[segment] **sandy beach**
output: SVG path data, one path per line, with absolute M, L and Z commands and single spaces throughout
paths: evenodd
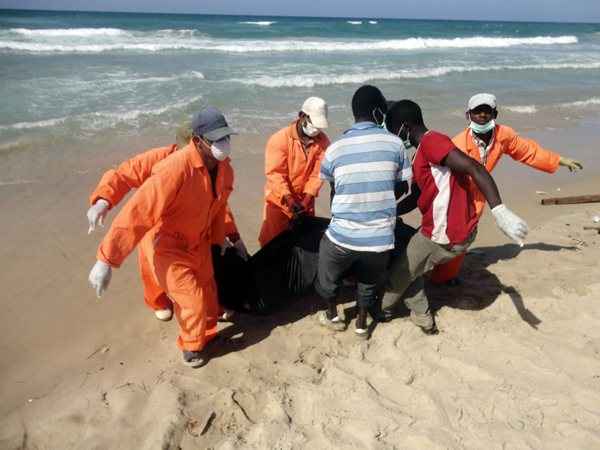
M 475 449 L 588 449 L 600 447 L 600 304 L 597 300 L 600 235 L 583 229 L 600 210 L 596 205 L 540 207 L 538 190 L 553 195 L 598 193 L 598 181 L 594 142 L 580 130 L 540 133 L 542 142 L 571 150 L 587 167 L 580 176 L 561 172 L 554 176 L 537 173 L 506 160 L 495 174 L 506 202 L 527 220 L 533 229 L 522 251 L 497 232 L 488 212 L 482 222 L 480 235 L 464 269 L 465 285 L 456 289 L 433 288 L 440 335 L 427 338 L 405 318 L 377 326 L 369 342 L 358 342 L 351 332 L 333 335 L 316 325 L 317 302 L 312 297 L 291 301 L 287 309 L 271 317 L 238 316 L 234 324 L 224 324 L 208 365 L 196 371 L 183 367 L 175 345 L 176 323 L 158 323 L 144 305 L 133 256 L 115 273 L 109 291 L 98 301 L 86 281 L 102 231 L 88 237 L 85 216 L 87 196 L 105 169 L 144 147 L 145 141 L 116 151 L 53 154 L 42 148 L 28 154 L 5 154 L 0 190 L 3 271 L 0 325 L 0 448 L 15 449 L 166 448 L 260 449 L 264 448 Z M 241 135 L 235 140 L 236 187 L 231 203 L 243 235 L 251 251 L 256 251 L 262 204 L 262 138 Z M 326 215 L 328 191 L 324 188 L 317 208 Z M 345 293 L 347 318 L 352 318 L 352 291 Z

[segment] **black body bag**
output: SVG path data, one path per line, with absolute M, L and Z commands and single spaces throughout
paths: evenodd
M 220 303 L 223 307 L 252 314 L 267 314 L 288 302 L 292 298 L 308 294 L 312 292 L 318 269 L 318 257 L 320 241 L 330 222 L 330 218 L 312 217 L 302 217 L 293 223 L 291 229 L 284 231 L 246 261 L 239 257 L 234 249 L 228 249 L 222 257 L 218 247 L 213 247 L 213 262 Z M 395 253 L 404 251 L 408 242 L 416 230 L 398 219 L 396 229 L 396 244 Z

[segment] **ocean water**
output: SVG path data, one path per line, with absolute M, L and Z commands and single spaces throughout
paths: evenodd
M 479 91 L 493 91 L 499 98 L 501 112 L 515 121 L 565 121 L 600 112 L 600 24 L 574 24 L 303 18 L 13 11 L 5 10 L 0 12 L 0 152 L 49 142 L 53 148 L 92 142 L 121 142 L 128 137 L 172 135 L 176 124 L 209 103 L 222 109 L 239 132 L 265 137 L 294 117 L 305 97 L 318 94 L 327 100 L 337 130 L 351 123 L 349 103 L 353 92 L 363 82 L 378 85 L 389 99 L 411 98 L 422 104 L 429 122 L 448 123 L 448 118 L 459 124 L 467 97 Z

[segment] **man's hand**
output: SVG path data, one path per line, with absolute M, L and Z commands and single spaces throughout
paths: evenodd
M 301 201 L 300 203 L 293 195 L 287 195 L 282 198 L 282 202 L 288 209 L 292 214 L 298 214 L 304 211 Z
M 560 158 L 559 165 L 568 168 L 570 172 L 575 172 L 583 169 L 583 165 L 578 161 L 573 159 L 561 156 Z
M 91 286 L 96 290 L 96 294 L 99 299 L 103 292 L 107 289 L 111 279 L 112 273 L 112 269 L 109 265 L 102 261 L 98 260 L 93 267 L 90 272 L 88 279 Z
M 89 222 L 88 234 L 92 233 L 98 225 L 103 226 L 104 224 L 104 220 L 107 214 L 110 207 L 109 202 L 101 198 L 95 202 L 94 206 L 91 206 L 87 212 L 88 224 Z
M 504 204 L 500 204 L 491 210 L 498 227 L 502 230 L 504 234 L 510 238 L 522 247 L 524 244 L 524 240 L 528 233 L 528 227 L 525 221 L 508 209 Z
M 310 210 L 314 205 L 314 198 L 315 197 L 310 194 L 305 194 L 301 202 L 300 201 L 302 209 L 306 212 Z

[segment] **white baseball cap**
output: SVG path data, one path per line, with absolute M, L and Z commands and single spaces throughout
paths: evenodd
M 310 117 L 310 121 L 315 127 L 320 129 L 324 129 L 328 128 L 328 122 L 327 118 L 328 114 L 328 110 L 327 103 L 322 98 L 316 97 L 308 97 L 304 102 L 302 106 L 302 111 Z
M 496 98 L 493 94 L 485 93 L 480 93 L 471 97 L 468 103 L 468 111 L 471 111 L 479 106 L 484 105 L 490 106 L 493 110 L 497 108 L 497 102 Z

